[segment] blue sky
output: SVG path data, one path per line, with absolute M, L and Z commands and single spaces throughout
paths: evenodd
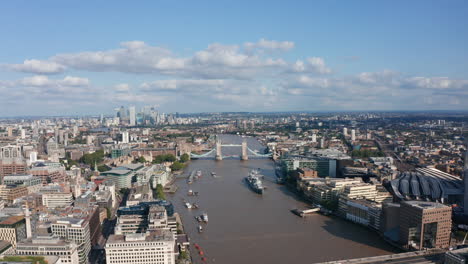
M 18 1 L 2 2 L 0 12 L 1 55 L 0 60 L 0 91 L 4 96 L 0 100 L 0 115 L 111 113 L 113 108 L 120 105 L 156 105 L 163 111 L 195 112 L 208 111 L 250 111 L 411 110 L 428 110 L 439 109 L 468 110 L 468 51 L 468 1 L 448 1 L 76 1 Z

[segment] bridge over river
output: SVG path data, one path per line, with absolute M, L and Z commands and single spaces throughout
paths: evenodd
M 250 158 L 268 158 L 272 157 L 273 153 L 264 153 L 266 148 L 259 143 L 255 138 L 249 137 L 242 137 L 235 135 L 217 135 L 211 140 L 215 141 L 214 147 L 210 150 L 202 154 L 190 153 L 192 158 L 204 158 L 209 159 L 214 158 L 217 160 L 222 160 L 228 158 L 239 158 L 242 160 L 247 160 Z

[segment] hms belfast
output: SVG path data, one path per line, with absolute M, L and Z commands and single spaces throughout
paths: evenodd
M 259 194 L 263 194 L 264 188 L 262 182 L 260 178 L 261 177 L 256 170 L 251 170 L 253 171 L 250 171 L 248 176 L 245 179 L 250 188 L 255 192 Z

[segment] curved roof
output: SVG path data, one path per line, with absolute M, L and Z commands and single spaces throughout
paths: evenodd
M 386 184 L 386 188 L 392 193 L 394 197 L 400 200 L 416 200 L 437 201 L 441 202 L 450 195 L 453 194 L 464 193 L 459 179 L 455 177 L 451 178 L 445 177 L 441 178 L 437 177 L 433 174 L 427 174 L 422 171 L 417 172 L 404 172 L 399 175 L 399 177 Z

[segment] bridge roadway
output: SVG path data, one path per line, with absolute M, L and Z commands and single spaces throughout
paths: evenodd
M 396 254 L 388 255 L 376 256 L 372 257 L 344 260 L 325 262 L 320 264 L 371 264 L 369 263 L 378 264 L 407 264 L 405 263 L 415 264 L 443 263 L 444 258 L 445 250 L 439 249 L 432 249 L 434 250 L 420 251 L 408 252 Z

